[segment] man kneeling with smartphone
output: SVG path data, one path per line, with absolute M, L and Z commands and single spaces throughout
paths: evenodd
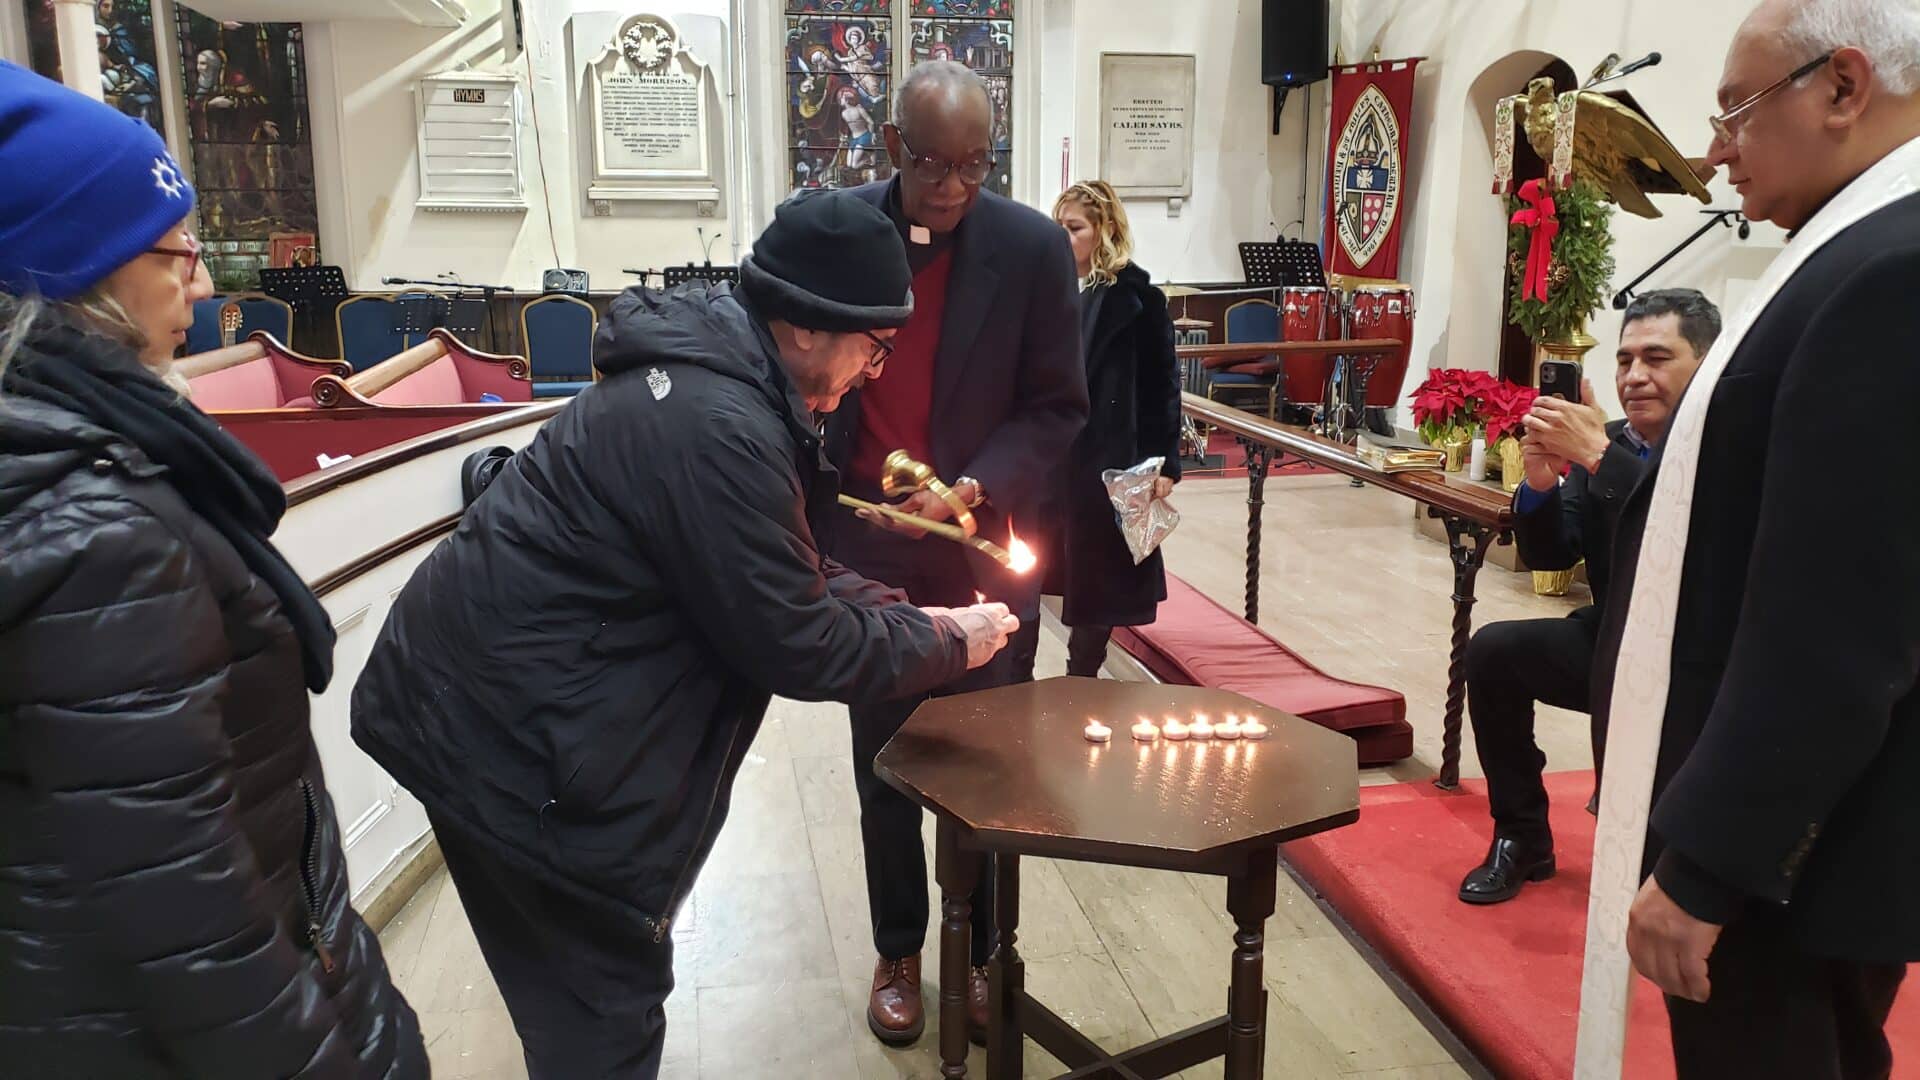
M 1575 364 L 1554 360 L 1542 365 L 1541 393 L 1525 423 L 1526 479 L 1515 493 L 1515 534 L 1521 558 L 1535 570 L 1568 570 L 1585 558 L 1593 602 L 1564 618 L 1490 623 L 1473 636 L 1466 657 L 1469 709 L 1494 821 L 1494 837 L 1485 860 L 1467 874 L 1458 892 L 1462 902 L 1494 904 L 1516 896 L 1525 882 L 1546 880 L 1556 871 L 1543 776 L 1545 760 L 1534 739 L 1534 702 L 1589 713 L 1590 670 L 1597 632 L 1609 597 L 1611 542 L 1618 513 L 1646 468 L 1648 450 L 1661 439 L 1683 392 L 1722 327 L 1716 306 L 1695 290 L 1661 290 L 1636 298 L 1625 312 L 1614 377 L 1626 419 L 1609 422 Z M 1591 732 L 1596 773 L 1601 762 L 1604 731 Z

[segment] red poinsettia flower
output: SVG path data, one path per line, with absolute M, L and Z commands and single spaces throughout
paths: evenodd
M 1503 437 L 1520 435 L 1524 419 L 1530 411 L 1538 392 L 1535 388 L 1524 386 L 1503 379 L 1497 381 L 1488 392 L 1484 413 L 1485 437 L 1489 447 L 1495 444 Z

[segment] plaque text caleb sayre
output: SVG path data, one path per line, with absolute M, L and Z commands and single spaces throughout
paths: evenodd
M 1123 198 L 1156 197 L 1185 197 L 1191 194 L 1192 124 L 1194 113 L 1194 58 L 1188 55 L 1106 54 L 1101 56 L 1101 174 Z

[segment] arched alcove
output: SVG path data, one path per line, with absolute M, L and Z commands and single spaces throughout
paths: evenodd
M 1507 326 L 1504 314 L 1507 281 L 1505 271 L 1506 217 L 1503 201 L 1492 195 L 1495 106 L 1501 98 L 1523 92 L 1533 77 L 1553 77 L 1558 92 L 1576 86 L 1572 68 L 1558 56 L 1538 50 L 1515 51 L 1488 66 L 1469 86 L 1465 102 L 1452 277 L 1452 304 L 1448 313 L 1447 366 L 1494 370 L 1521 381 L 1530 377 L 1530 346 L 1523 335 Z M 1515 182 L 1543 173 L 1542 163 L 1522 138 L 1515 142 Z

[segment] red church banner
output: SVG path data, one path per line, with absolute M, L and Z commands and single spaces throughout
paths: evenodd
M 1330 146 L 1325 248 L 1328 273 L 1398 280 L 1403 211 L 1408 179 L 1406 164 L 1407 124 L 1411 111 L 1415 68 L 1422 57 L 1335 67 L 1332 72 L 1333 107 Z

